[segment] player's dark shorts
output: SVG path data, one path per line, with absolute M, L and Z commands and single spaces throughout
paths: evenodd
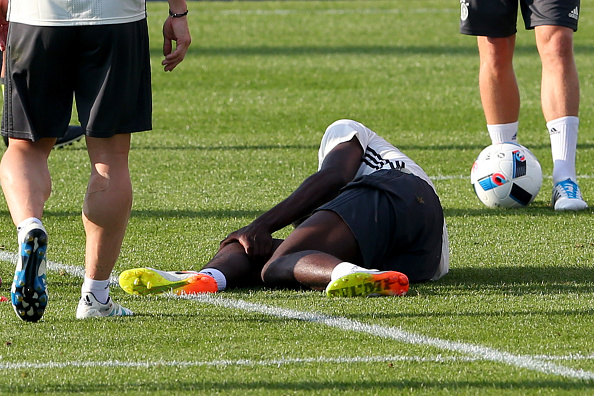
M 381 170 L 349 184 L 344 188 L 338 197 L 316 210 L 330 210 L 338 214 L 350 228 L 358 243 L 366 267 L 382 270 L 394 270 L 406 274 L 412 282 L 429 280 L 435 275 L 440 262 L 442 250 L 442 235 L 444 220 L 443 212 L 439 199 L 434 190 L 427 182 L 416 176 L 396 170 Z
M 526 29 L 532 29 L 537 26 L 549 25 L 567 27 L 577 31 L 580 7 L 580 0 L 461 0 L 461 9 L 460 32 L 467 35 L 494 37 L 509 37 L 517 32 L 517 22 L 518 4 L 520 4 L 523 18 Z
M 152 109 L 150 59 L 147 24 L 146 19 L 137 22 L 108 25 L 45 27 L 11 23 L 8 37 L 4 110 L 2 122 L 2 135 L 35 141 L 45 137 L 62 137 L 70 122 L 74 95 L 79 120 L 87 136 L 108 138 L 118 134 L 150 130 L 152 126 Z

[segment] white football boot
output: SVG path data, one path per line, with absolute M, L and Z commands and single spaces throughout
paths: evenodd
M 114 303 L 110 296 L 105 304 L 99 302 L 92 293 L 83 293 L 78 305 L 76 316 L 77 319 L 83 319 L 95 317 L 105 317 L 128 316 L 132 316 L 134 312 L 116 303 Z
M 583 199 L 579 186 L 572 180 L 568 178 L 568 179 L 558 182 L 554 187 L 552 193 L 552 204 L 555 211 L 564 211 L 568 210 L 575 211 L 583 210 L 589 207 Z

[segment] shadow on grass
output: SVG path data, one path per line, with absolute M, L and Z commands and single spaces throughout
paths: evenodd
M 546 217 L 590 217 L 594 212 L 594 207 L 580 212 L 555 212 L 548 203 L 536 202 L 525 208 L 501 209 L 480 208 L 474 209 L 466 209 L 444 208 L 444 214 L 446 218 L 463 217 L 498 217 L 505 216 Z M 196 218 L 203 219 L 227 219 L 244 218 L 248 221 L 251 221 L 256 217 L 262 214 L 264 210 L 234 210 L 230 209 L 210 210 L 189 210 L 185 209 L 167 210 L 163 210 L 133 209 L 131 216 L 139 219 L 146 218 L 169 219 L 192 219 Z M 73 217 L 77 219 L 80 217 L 80 211 L 61 211 L 47 210 L 43 213 L 46 218 L 53 217 Z M 0 216 L 8 216 L 8 211 L 4 211 L 0 210 Z
M 303 380 L 290 380 L 294 368 L 289 365 L 270 366 L 263 370 L 275 372 L 281 375 L 284 371 L 287 377 L 281 380 L 252 380 L 248 378 L 235 380 L 222 372 L 214 378 L 206 379 L 197 373 L 195 380 L 181 380 L 175 377 L 167 380 L 158 375 L 151 375 L 152 381 L 138 381 L 116 383 L 104 380 L 105 375 L 93 377 L 95 382 L 91 384 L 74 383 L 62 384 L 33 383 L 24 378 L 22 382 L 30 382 L 25 385 L 0 385 L 0 394 L 27 394 L 38 392 L 45 394 L 58 393 L 62 394 L 99 393 L 122 393 L 137 392 L 143 394 L 150 392 L 159 392 L 163 394 L 176 394 L 181 391 L 202 391 L 216 393 L 244 391 L 253 394 L 285 394 L 302 391 L 309 392 L 338 392 L 343 391 L 353 394 L 364 392 L 378 392 L 382 394 L 389 394 L 389 390 L 393 390 L 394 394 L 407 393 L 412 390 L 433 391 L 454 391 L 458 390 L 466 392 L 497 391 L 537 392 L 544 389 L 548 393 L 559 391 L 573 391 L 582 394 L 589 393 L 592 389 L 592 382 L 555 379 L 535 379 L 500 381 L 484 380 L 453 380 L 447 381 L 383 379 L 375 378 L 363 380 L 357 375 L 352 381 L 330 380 L 326 378 Z M 366 364 L 378 366 L 385 375 L 386 366 L 398 370 L 399 364 L 381 363 L 368 363 Z M 248 366 L 244 370 L 253 371 L 254 367 Z M 21 370 L 21 376 L 28 370 Z M 320 365 L 311 362 L 310 366 Z M 106 370 L 98 367 L 97 371 Z M 196 368 L 189 368 L 186 370 L 196 370 Z
M 513 292 L 521 294 L 532 293 L 556 294 L 563 293 L 594 293 L 594 266 L 570 267 L 560 265 L 559 267 L 510 267 L 484 268 L 478 267 L 452 268 L 449 274 L 435 283 L 431 282 L 425 283 L 427 291 L 431 290 L 431 285 L 460 288 L 460 292 L 467 292 L 484 290 L 490 288 L 496 288 L 507 294 Z
M 319 144 L 251 144 L 227 145 L 214 145 L 210 146 L 204 145 L 188 145 L 180 146 L 174 145 L 168 146 L 165 144 L 161 146 L 156 146 L 144 145 L 140 142 L 132 148 L 136 150 L 167 151 L 190 151 L 194 150 L 201 151 L 221 151 L 274 150 L 288 150 L 292 149 L 305 150 L 318 150 Z M 398 148 L 404 152 L 415 150 L 440 151 L 463 150 L 476 151 L 477 154 L 489 144 L 485 140 L 485 143 L 461 144 L 425 144 L 421 145 L 415 144 L 402 144 L 394 143 Z M 550 144 L 546 143 L 532 144 L 527 147 L 532 150 L 545 150 L 550 149 Z M 579 150 L 594 149 L 594 142 L 586 142 L 579 145 Z
M 469 41 L 469 45 L 457 46 L 451 44 L 418 46 L 412 45 L 354 45 L 332 46 L 322 44 L 318 45 L 284 46 L 248 46 L 211 47 L 196 45 L 192 45 L 188 50 L 187 56 L 202 58 L 212 56 L 228 56 L 232 57 L 245 56 L 312 56 L 343 55 L 352 56 L 356 55 L 417 56 L 445 56 L 449 58 L 457 55 L 477 57 L 478 51 L 474 41 Z M 517 45 L 514 52 L 515 56 L 530 55 L 539 56 L 535 45 Z M 575 55 L 593 54 L 594 50 L 593 46 L 576 43 L 574 49 Z M 162 57 L 162 50 L 153 47 L 150 54 L 155 57 Z
M 553 210 L 551 205 L 547 202 L 534 202 L 527 207 L 517 208 L 489 208 L 485 207 L 474 209 L 465 209 L 444 208 L 444 215 L 446 218 L 457 217 L 493 217 L 508 216 L 541 217 L 557 217 L 561 218 L 566 217 L 572 217 L 576 216 L 580 217 L 584 216 L 591 217 L 592 213 L 594 213 L 594 208 L 589 208 L 585 210 L 577 212 L 571 211 L 561 212 Z

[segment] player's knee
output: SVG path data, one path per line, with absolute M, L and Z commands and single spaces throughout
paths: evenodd
M 264 284 L 269 286 L 280 287 L 293 285 L 295 281 L 293 271 L 293 266 L 287 265 L 287 261 L 284 257 L 280 257 L 268 263 L 263 267 L 261 274 L 261 278 Z

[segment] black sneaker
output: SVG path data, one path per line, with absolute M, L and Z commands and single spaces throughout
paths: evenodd
M 54 146 L 54 148 L 58 149 L 74 143 L 81 140 L 85 133 L 84 129 L 81 126 L 69 125 L 63 137 L 58 138 Z M 3 137 L 4 142 L 7 148 L 8 147 L 9 141 L 8 137 L 4 136 Z
M 69 125 L 63 137 L 58 138 L 54 146 L 54 149 L 58 148 L 58 149 L 63 147 L 74 143 L 81 140 L 85 134 L 85 130 L 81 126 Z
M 44 227 L 40 224 L 33 222 L 28 224 L 24 231 L 19 234 L 19 247 L 20 251 L 11 288 L 11 300 L 14 310 L 19 318 L 25 321 L 36 322 L 40 319 L 44 313 L 48 300 L 46 270 L 46 253 L 48 237 Z

